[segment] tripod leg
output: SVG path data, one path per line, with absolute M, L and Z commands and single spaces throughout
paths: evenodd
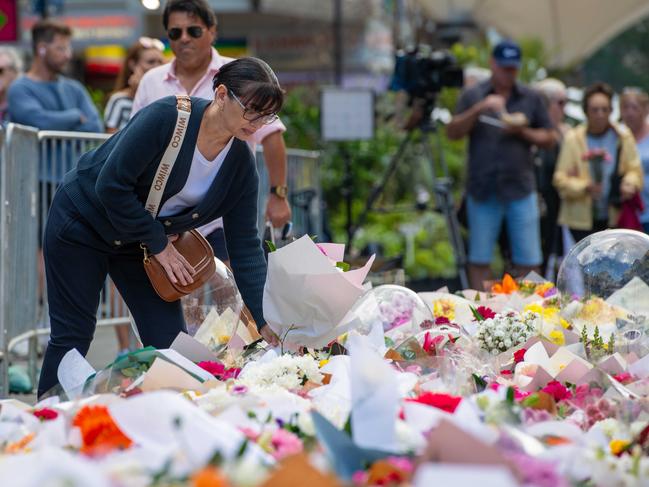
M 354 236 L 360 227 L 364 224 L 376 201 L 383 192 L 387 183 L 392 175 L 395 171 L 413 135 L 413 131 L 411 130 L 406 134 L 397 151 L 393 157 L 379 184 L 374 188 L 367 199 L 362 213 L 360 214 L 356 223 L 348 232 L 348 248 L 350 247 Z
M 433 183 L 433 189 L 435 197 L 436 209 L 442 213 L 445 219 L 451 245 L 453 249 L 457 273 L 459 278 L 461 287 L 464 289 L 468 288 L 468 281 L 466 269 L 466 255 L 463 241 L 453 202 L 451 187 L 451 180 L 448 176 L 448 170 L 441 154 L 439 160 L 445 177 L 437 178 L 436 173 L 435 161 L 427 132 L 422 133 L 422 142 L 426 155 L 430 162 L 432 171 Z M 441 143 L 438 139 L 438 148 L 441 153 Z

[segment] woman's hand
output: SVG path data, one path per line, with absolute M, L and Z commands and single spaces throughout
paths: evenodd
M 635 195 L 636 191 L 635 185 L 628 181 L 622 180 L 620 187 L 620 191 L 621 199 L 624 201 L 631 199 Z
M 179 237 L 176 235 L 170 235 L 168 244 L 163 251 L 154 255 L 166 272 L 171 282 L 175 284 L 179 282 L 183 286 L 194 282 L 192 277 L 195 273 L 194 269 L 184 257 L 182 254 L 181 255 L 171 243 Z
M 268 325 L 269 324 L 265 324 L 258 330 L 263 339 L 272 346 L 279 346 L 279 338 L 274 332 Z

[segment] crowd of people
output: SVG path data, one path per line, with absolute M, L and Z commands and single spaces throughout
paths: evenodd
M 284 98 L 276 78 L 264 61 L 248 58 L 242 62 L 222 56 L 213 46 L 217 36 L 216 16 L 205 0 L 167 0 L 161 19 L 174 57 L 166 64 L 161 41 L 143 36 L 129 48 L 102 118 L 82 83 L 62 75 L 72 58 L 71 28 L 54 20 L 37 21 L 32 30 L 32 64 L 23 75 L 21 59 L 12 48 L 0 48 L 0 123 L 9 121 L 43 129 L 117 134 L 99 149 L 82 157 L 79 168 L 64 177 L 46 168 L 39 177 L 67 189 L 56 194 L 40 194 L 52 205 L 44 248 L 52 331 L 41 392 L 56 382 L 53 372 L 62 355 L 71 348 L 87 350 L 94 328 L 99 289 L 109 273 L 130 305 L 143 340 L 161 347 L 182 327 L 182 319 L 171 320 L 169 333 L 150 333 L 158 314 L 179 315 L 178 305 L 172 309 L 158 301 L 139 268 L 131 264 L 142 240 L 169 265 L 170 276 L 182 281 L 191 280 L 191 270 L 173 252 L 166 236 L 194 226 L 204 234 L 221 260 L 232 263 L 247 304 L 267 341 L 277 340 L 264 325 L 260 304 L 262 258 L 256 233 L 256 190 L 252 173 L 239 173 L 229 161 L 234 156 L 247 169 L 257 144 L 262 147 L 270 181 L 266 218 L 279 228 L 291 218 L 287 195 L 286 150 L 282 133 L 287 129 L 276 115 Z M 562 251 L 562 226 L 576 242 L 603 228 L 631 228 L 649 231 L 649 121 L 649 96 L 641 89 L 625 89 L 620 96 L 621 124 L 611 120 L 614 92 L 605 82 L 591 85 L 583 93 L 584 123 L 571 128 L 565 121 L 566 87 L 561 81 L 549 78 L 528 87 L 518 80 L 522 49 L 513 41 L 502 41 L 493 49 L 488 78 L 471 80 L 461 94 L 446 133 L 450 139 L 468 138 L 466 206 L 468 226 L 468 273 L 471 287 L 479 289 L 492 278 L 491 267 L 498 242 L 510 260 L 514 275 L 550 269 Z M 140 185 L 148 185 L 167 142 L 155 134 L 175 120 L 175 103 L 169 103 L 169 95 L 188 95 L 197 110 L 188 129 L 193 148 L 178 157 L 187 170 L 174 187 L 175 193 L 166 195 L 156 220 L 135 202 L 146 197 Z M 224 174 L 240 179 L 221 186 L 222 197 L 207 210 L 200 205 L 216 180 L 224 183 Z M 128 349 L 128 329 L 117 330 L 121 349 Z M 150 158 L 133 157 L 145 138 Z M 86 260 L 83 268 L 66 266 L 65 258 Z M 247 204 L 237 208 L 227 202 L 244 199 Z M 142 284 L 138 291 L 129 284 L 134 279 Z M 248 153 L 235 140 L 245 140 Z M 227 233 L 221 216 L 230 222 Z
M 563 249 L 563 227 L 569 231 L 569 237 L 574 243 L 595 232 L 610 228 L 625 228 L 649 231 L 649 190 L 646 179 L 649 174 L 649 96 L 641 88 L 624 89 L 620 97 L 621 124 L 612 120 L 614 90 L 604 82 L 595 83 L 584 90 L 582 100 L 585 122 L 573 127 L 566 124 L 564 109 L 567 102 L 567 89 L 559 79 L 547 78 L 530 87 L 517 80 L 522 58 L 520 46 L 507 39 L 496 45 L 492 52 L 490 73 L 486 79 L 475 80 L 460 95 L 455 114 L 446 129 L 450 139 L 468 138 L 467 186 L 465 199 L 468 225 L 468 273 L 471 286 L 479 290 L 492 278 L 491 267 L 497 242 L 515 275 L 523 275 L 532 270 L 551 276 Z M 501 239 L 504 230 L 508 238 Z

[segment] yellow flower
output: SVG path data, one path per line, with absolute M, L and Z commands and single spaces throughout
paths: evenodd
M 220 335 L 218 338 L 219 345 L 220 344 L 227 344 L 229 341 L 231 337 L 227 335 Z
M 623 452 L 630 443 L 630 442 L 626 440 L 614 439 L 609 443 L 610 450 L 613 455 L 618 455 Z
M 272 433 L 269 431 L 265 431 L 257 438 L 257 444 L 265 451 L 269 453 L 273 452 L 272 439 Z
M 571 325 L 570 324 L 568 321 L 562 318 L 560 318 L 560 325 L 565 329 L 569 329 Z
M 319 368 L 320 368 L 324 367 L 328 362 L 329 364 L 329 359 L 322 359 L 324 360 L 320 360 L 319 364 Z
M 557 316 L 559 312 L 559 309 L 555 307 L 548 307 L 543 310 L 543 316 L 545 320 L 554 320 Z
M 531 303 L 527 305 L 526 305 L 523 310 L 524 312 L 528 311 L 536 313 L 540 315 L 543 315 L 544 311 L 541 305 L 537 303 Z
M 436 318 L 441 317 L 445 317 L 452 321 L 455 317 L 455 305 L 451 300 L 440 299 L 433 302 L 433 313 Z
M 565 337 L 562 331 L 558 330 L 554 330 L 550 332 L 549 337 L 550 341 L 555 344 L 560 346 L 565 344 Z
M 552 283 L 548 282 L 545 283 L 537 285 L 534 291 L 535 293 L 536 294 L 542 297 L 544 297 L 546 293 L 547 292 L 555 286 Z

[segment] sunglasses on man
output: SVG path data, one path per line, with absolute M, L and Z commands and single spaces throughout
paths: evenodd
M 185 29 L 187 33 L 191 38 L 197 39 L 202 36 L 205 29 L 200 26 L 190 26 Z M 175 41 L 181 38 L 184 28 L 170 28 L 167 33 L 170 40 Z

